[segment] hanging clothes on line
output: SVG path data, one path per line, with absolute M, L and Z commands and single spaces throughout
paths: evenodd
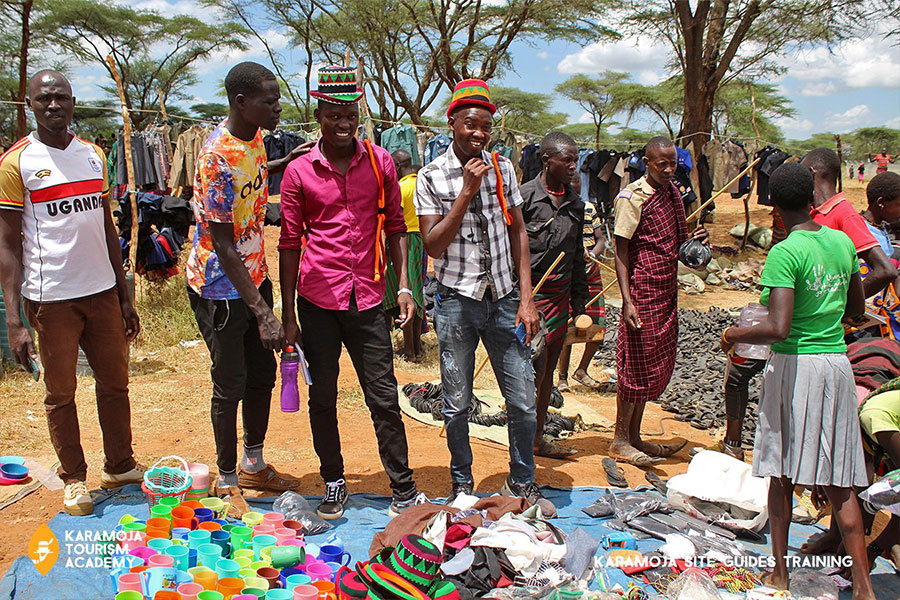
M 192 187 L 196 168 L 196 160 L 203 145 L 214 128 L 207 126 L 195 125 L 182 132 L 177 138 L 172 161 L 172 167 L 168 182 L 168 187 L 173 190 L 186 187 Z
M 771 146 L 766 146 L 757 152 L 756 158 L 762 158 L 757 164 L 755 168 L 757 172 L 757 193 L 758 203 L 765 206 L 773 206 L 769 196 L 769 179 L 773 172 L 791 156 L 786 153 Z
M 690 174 L 693 168 L 693 162 L 689 151 L 686 148 L 676 147 L 677 159 L 677 165 L 673 182 L 680 193 L 686 211 L 698 198 L 690 178 Z M 713 203 L 705 211 L 710 212 L 716 208 Z
M 448 135 L 440 134 L 425 142 L 424 163 L 428 164 L 438 157 L 444 154 L 451 144 L 453 140 Z
M 263 139 L 267 158 L 270 161 L 282 158 L 286 156 L 298 146 L 306 142 L 305 138 L 299 134 L 294 132 L 279 129 L 266 135 Z M 268 193 L 271 195 L 279 195 L 283 171 L 268 175 Z
M 386 130 L 381 133 L 379 145 L 390 153 L 399 150 L 403 150 L 409 153 L 412 159 L 412 166 L 421 166 L 421 162 L 418 150 L 418 145 L 416 135 L 416 131 L 412 126 L 404 124 L 399 124 Z
M 536 177 L 542 170 L 542 165 L 539 150 L 539 145 L 535 143 L 531 143 L 522 148 L 519 164 L 521 171 L 521 181 L 530 181 Z

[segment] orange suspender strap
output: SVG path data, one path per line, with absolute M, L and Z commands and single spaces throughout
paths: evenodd
M 378 184 L 378 210 L 376 226 L 375 243 L 375 266 L 374 281 L 380 281 L 385 261 L 385 247 L 382 239 L 382 235 L 386 218 L 385 211 L 385 195 L 383 175 L 377 164 L 373 146 L 370 140 L 366 139 L 364 141 L 371 165 Z
M 508 209 L 506 200 L 505 198 L 502 175 L 499 166 L 498 153 L 494 152 L 492 155 L 492 159 L 497 181 L 497 192 L 499 201 L 507 226 L 512 225 L 512 217 Z

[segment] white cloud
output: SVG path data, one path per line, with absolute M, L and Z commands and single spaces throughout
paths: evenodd
M 149 10 L 158 12 L 165 16 L 182 15 L 188 15 L 205 21 L 209 20 L 211 9 L 204 6 L 193 0 L 178 0 L 171 2 L 164 0 L 114 0 L 115 3 L 127 6 L 140 10 Z
M 833 81 L 820 81 L 808 83 L 800 92 L 802 96 L 815 97 L 825 97 L 834 94 L 837 90 L 837 84 Z
M 810 133 L 814 127 L 814 123 L 808 119 L 800 119 L 792 117 L 780 117 L 775 119 L 775 124 L 785 132 L 788 137 L 798 138 L 805 137 Z
M 885 122 L 884 127 L 900 129 L 900 116 L 898 116 Z
M 843 112 L 826 116 L 826 122 L 830 128 L 834 129 L 851 128 L 855 128 L 863 125 L 865 120 L 871 113 L 869 106 L 864 104 L 860 104 L 850 108 Z
M 549 56 L 549 53 L 546 51 L 540 51 L 537 53 L 537 57 L 542 60 L 546 60 Z
M 635 80 L 647 85 L 656 84 L 665 78 L 664 67 L 669 56 L 669 47 L 646 39 L 632 37 L 609 43 L 596 42 L 584 47 L 579 51 L 564 57 L 557 66 L 557 70 L 562 74 L 598 73 L 608 70 L 629 72 Z
M 594 122 L 591 113 L 590 113 L 586 111 L 578 118 L 578 123 L 592 123 Z

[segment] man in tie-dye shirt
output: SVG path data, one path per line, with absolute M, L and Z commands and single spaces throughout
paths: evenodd
M 248 510 L 240 491 L 241 486 L 278 492 L 297 488 L 300 480 L 276 471 L 264 461 L 262 453 L 268 422 L 276 365 L 273 350 L 282 350 L 284 330 L 272 311 L 273 297 L 264 252 L 263 226 L 267 200 L 267 171 L 283 167 L 289 159 L 277 164 L 267 163 L 260 127 L 275 130 L 281 113 L 279 86 L 273 73 L 257 63 L 243 62 L 231 69 L 224 81 L 230 104 L 229 117 L 215 129 L 200 151 L 194 185 L 193 205 L 196 223 L 193 246 L 187 265 L 188 293 L 196 319 L 212 360 L 211 374 L 213 385 L 211 416 L 216 446 L 218 475 L 216 485 L 218 496 L 230 496 L 240 512 Z M 237 409 L 242 400 L 244 454 L 237 472 Z

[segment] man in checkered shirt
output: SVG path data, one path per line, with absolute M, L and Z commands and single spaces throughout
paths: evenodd
M 556 508 L 542 496 L 534 481 L 533 441 L 536 428 L 535 381 L 528 345 L 540 322 L 531 294 L 530 259 L 527 235 L 520 206 L 523 202 L 510 160 L 487 152 L 495 107 L 490 101 L 488 86 L 481 80 L 466 80 L 456 85 L 447 115 L 454 141 L 447 151 L 421 170 L 417 181 L 415 203 L 426 252 L 433 258 L 439 284 L 434 319 L 440 349 L 442 385 L 444 401 L 443 413 L 451 456 L 452 502 L 459 494 L 473 494 L 472 455 L 468 435 L 468 415 L 472 397 L 475 351 L 480 338 L 484 343 L 507 406 L 510 447 L 510 473 L 500 493 L 522 497 L 539 506 L 545 517 L 556 516 Z M 522 323 L 524 344 L 517 336 L 516 328 Z

